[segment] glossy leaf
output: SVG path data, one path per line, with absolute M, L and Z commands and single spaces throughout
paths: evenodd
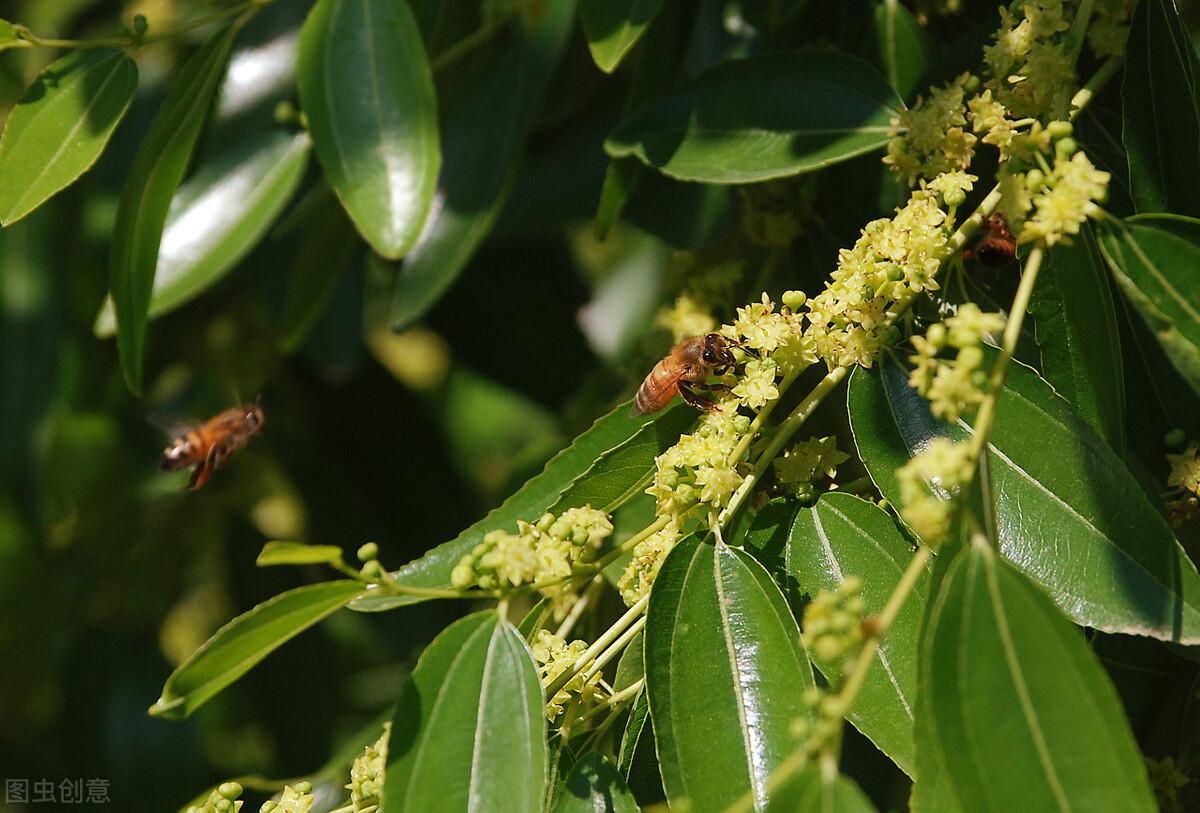
M 815 596 L 821 589 L 834 591 L 847 577 L 856 576 L 864 581 L 863 597 L 869 614 L 880 613 L 912 556 L 912 546 L 887 513 L 871 503 L 848 494 L 833 492 L 823 495 L 815 505 L 805 508 L 790 502 L 774 502 L 760 510 L 746 537 L 745 547 L 776 576 L 777 580 L 799 596 Z M 917 649 L 928 586 L 923 579 L 911 594 L 879 647 L 876 665 L 872 666 L 848 719 L 909 775 L 914 775 L 913 736 L 913 710 L 916 704 Z M 822 662 L 813 655 L 813 661 L 835 685 L 843 664 Z
M 238 27 L 232 24 L 214 33 L 181 69 L 139 149 L 128 174 L 119 203 L 110 251 L 110 288 L 115 307 L 120 361 L 130 391 L 140 394 L 147 320 L 161 241 L 170 205 L 191 157 Z
M 606 152 L 615 157 L 633 155 L 667 175 L 684 180 L 714 183 L 750 183 L 812 171 L 883 147 L 888 140 L 889 121 L 903 104 L 870 64 L 836 51 L 798 51 L 767 53 L 743 60 L 726 61 L 675 91 L 648 102 L 623 121 L 605 143 Z
M 874 8 L 872 38 L 873 62 L 879 65 L 888 82 L 901 98 L 908 99 L 918 90 L 930 66 L 930 44 L 928 35 L 911 12 L 897 0 L 882 0 Z
M 189 302 L 223 278 L 259 242 L 293 196 L 307 166 L 310 143 L 307 135 L 277 131 L 253 135 L 199 168 L 176 192 L 171 202 L 160 245 L 147 318 L 153 320 Z M 98 337 L 112 336 L 116 328 L 112 299 L 108 299 L 99 313 L 93 330 Z
M 0 137 L 0 222 L 6 227 L 21 219 L 86 172 L 101 155 L 113 132 L 124 116 L 138 85 L 137 65 L 123 50 L 101 48 L 71 52 L 43 69 L 9 114 Z
M 361 255 L 361 243 L 349 220 L 342 211 L 319 208 L 314 212 L 302 237 L 291 268 L 291 275 L 280 321 L 280 349 L 287 353 L 295 352 L 302 346 L 327 309 L 336 290 L 338 280 L 355 262 Z
M 319 161 L 328 180 L 360 233 L 378 254 L 393 260 L 403 256 L 418 238 L 432 205 L 440 161 L 436 101 L 431 73 L 416 21 L 405 0 L 318 0 L 301 32 L 298 60 L 299 93 Z
M 220 629 L 167 679 L 159 699 L 149 710 L 151 715 L 175 719 L 184 719 L 213 696 L 245 673 L 281 645 L 344 606 L 363 590 L 363 586 L 357 581 L 340 580 L 297 588 L 278 595 L 235 618 Z
M 256 566 L 321 564 L 342 562 L 342 551 L 340 547 L 332 545 L 313 545 L 289 541 L 269 541 L 264 546 L 256 560 Z
M 694 812 L 721 811 L 748 791 L 753 793 L 757 810 L 768 802 L 767 777 L 797 746 L 789 730 L 793 720 L 808 714 L 802 694 L 815 683 L 793 614 L 768 573 L 748 554 L 722 544 L 706 544 L 694 536 L 681 541 L 669 555 L 656 578 L 648 612 L 645 640 L 647 689 L 664 785 L 671 801 L 688 800 Z
M 490 610 L 462 618 L 443 631 L 424 652 L 397 701 L 388 748 L 385 797 L 380 813 L 423 813 L 434 810 L 490 811 L 502 799 L 504 809 L 516 813 L 540 813 L 547 775 L 546 725 L 541 687 L 530 651 L 513 627 Z
M 612 683 L 614 691 L 620 691 L 632 685 L 644 677 L 644 634 L 640 632 L 629 641 L 618 662 L 617 670 Z
M 989 465 L 1001 551 L 1008 560 L 1042 585 L 1073 621 L 1105 631 L 1137 634 L 1186 643 L 1200 642 L 1200 577 L 1171 531 L 1119 458 L 1050 386 L 1027 367 L 1014 362 L 1001 397 L 989 447 Z M 934 420 L 924 400 L 907 385 L 907 372 L 890 361 L 874 371 L 855 370 L 849 390 L 851 425 L 859 451 L 874 482 L 894 505 L 900 503 L 895 471 L 935 436 L 969 437 L 971 430 L 963 420 L 951 427 Z
M 1058 244 L 1047 253 L 1031 301 L 1031 310 L 1036 322 L 1036 337 L 1045 378 L 1119 455 L 1124 449 L 1125 423 L 1125 390 L 1116 313 L 1103 261 L 1090 227 L 1086 225 L 1071 245 Z
M 929 676 L 928 690 L 936 700 L 929 707 L 949 782 L 965 808 L 978 813 L 1020 810 L 1089 810 L 1156 811 L 1144 766 L 1115 691 L 1081 634 L 1037 588 L 981 541 L 961 551 L 948 571 L 932 607 L 922 649 Z
M 554 813 L 636 813 L 639 809 L 622 776 L 612 764 L 597 752 L 590 752 L 581 757 L 575 764 L 566 780 L 553 809 Z
M 611 73 L 642 36 L 662 7 L 665 0 L 581 0 L 580 13 L 584 31 L 593 59 L 598 67 L 606 73 Z
M 509 193 L 521 145 L 569 34 L 575 4 L 564 0 L 546 5 L 530 22 L 522 21 L 454 109 L 445 112 L 441 149 L 445 158 L 438 178 L 434 207 L 420 238 L 406 257 L 396 279 L 391 317 L 393 330 L 404 330 L 422 317 L 452 285 L 493 226 Z M 480 126 L 487 126 L 488 137 L 480 138 Z
M 1101 234 L 1101 246 L 1120 287 L 1159 342 L 1171 362 L 1196 392 L 1200 394 L 1200 277 L 1195 272 L 1200 263 L 1200 234 L 1189 228 L 1194 221 L 1160 216 L 1106 224 Z
M 548 511 L 559 513 L 567 508 L 587 505 L 610 512 L 643 490 L 652 475 L 654 457 L 676 442 L 696 418 L 696 411 L 682 404 L 651 416 L 635 416 L 626 401 L 598 420 L 568 447 L 549 461 L 542 472 L 485 517 L 464 530 L 453 540 L 438 546 L 396 572 L 394 576 L 400 584 L 425 587 L 450 587 L 450 573 L 465 554 L 474 548 L 488 531 L 499 528 L 515 530 L 517 520 L 533 521 Z M 418 596 L 362 598 L 351 609 L 379 611 L 424 600 Z
M 775 793 L 766 809 L 766 813 L 874 813 L 875 808 L 866 796 L 851 779 L 839 774 L 830 781 L 822 776 L 820 766 L 816 764 L 809 764 L 783 784 Z
M 1196 105 L 1197 81 L 1193 47 L 1172 0 L 1144 0 L 1135 10 L 1128 39 L 1122 95 L 1122 139 L 1128 158 L 1132 199 L 1138 212 L 1172 212 L 1200 217 L 1200 187 L 1193 180 L 1200 175 L 1200 116 Z

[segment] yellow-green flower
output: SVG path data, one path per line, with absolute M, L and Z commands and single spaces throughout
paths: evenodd
M 900 492 L 902 517 L 926 544 L 936 547 L 944 541 L 949 531 L 955 506 L 953 500 L 955 492 L 972 479 L 974 463 L 967 443 L 956 443 L 948 438 L 938 437 L 932 440 L 926 448 L 896 471 Z
M 1200 495 L 1200 459 L 1197 444 L 1192 443 L 1180 454 L 1167 454 L 1166 457 L 1171 469 L 1167 481 L 1168 486 L 1181 488 L 1194 494 Z

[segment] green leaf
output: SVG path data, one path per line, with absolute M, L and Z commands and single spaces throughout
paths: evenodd
M 646 727 L 650 723 L 648 697 L 647 691 L 643 688 L 638 694 L 634 701 L 622 735 L 618 756 L 618 768 L 622 776 L 629 779 L 634 762 L 634 758 L 644 733 L 650 734 Z
M 393 329 L 402 330 L 417 322 L 452 285 L 494 225 L 511 188 L 516 161 L 528 129 L 564 47 L 574 17 L 574 2 L 562 0 L 545 6 L 528 22 L 522 21 L 499 52 L 470 83 L 470 91 L 450 111 L 445 111 L 441 150 L 445 157 L 437 183 L 437 203 L 416 243 L 406 257 L 395 283 L 391 320 Z M 480 138 L 480 127 L 487 127 L 487 138 Z
M 258 567 L 281 565 L 296 565 L 338 563 L 342 561 L 342 551 L 340 547 L 332 545 L 311 545 L 299 542 L 285 541 L 268 541 L 255 561 Z
M 110 288 L 116 312 L 118 350 L 126 382 L 132 393 L 140 395 L 146 327 L 162 235 L 172 200 L 187 166 L 239 26 L 230 24 L 213 34 L 182 67 L 140 147 L 127 176 L 118 207 L 110 252 Z
M 909 99 L 920 86 L 930 66 L 930 45 L 929 36 L 913 14 L 897 0 L 882 0 L 874 9 L 871 47 L 874 64 L 880 66 L 888 82 L 901 98 Z
M 795 774 L 776 791 L 766 809 L 766 813 L 874 813 L 876 809 L 865 795 L 851 779 L 839 774 L 830 781 L 823 778 L 819 764 L 809 764 Z
M 636 813 L 639 809 L 622 776 L 608 760 L 596 752 L 590 752 L 581 757 L 575 764 L 566 780 L 553 809 L 555 813 Z
M 1132 199 L 1138 212 L 1172 212 L 1200 217 L 1200 187 L 1193 180 L 1200 175 L 1200 118 L 1196 103 L 1195 56 L 1190 39 L 1172 0 L 1145 0 L 1135 9 L 1128 40 L 1122 96 L 1122 139 L 1128 158 Z
M 480 542 L 488 531 L 499 528 L 515 530 L 517 520 L 534 521 L 547 511 L 558 513 L 568 508 L 589 505 L 609 513 L 643 490 L 653 472 L 653 458 L 675 443 L 696 418 L 696 410 L 681 404 L 651 416 L 634 416 L 627 401 L 603 417 L 547 463 L 543 471 L 485 517 L 464 530 L 456 538 L 433 549 L 395 573 L 395 579 L 402 585 L 429 587 L 450 587 L 450 574 L 459 561 Z M 352 604 L 351 610 L 380 611 L 424 600 L 416 596 L 366 597 Z
M 711 183 L 748 183 L 793 175 L 817 169 L 884 147 L 889 137 L 889 121 L 903 105 L 877 71 L 866 62 L 833 50 L 799 50 L 768 53 L 747 59 L 725 61 L 677 90 L 649 102 L 622 122 L 604 144 L 612 157 L 634 156 L 663 173 L 678 179 Z
M 995 554 L 985 540 L 963 549 L 950 567 L 932 607 L 920 657 L 927 663 L 935 739 L 954 790 L 966 809 L 980 813 L 1020 810 L 1091 810 L 1156 811 L 1140 755 L 1114 689 L 1081 634 L 1035 586 Z
M 40 73 L 7 118 L 0 140 L 0 221 L 6 227 L 16 222 L 83 175 L 99 158 L 118 124 L 123 118 L 137 88 L 138 74 L 136 63 L 122 50 L 105 48 L 72 52 L 51 64 Z
M 1042 586 L 1072 620 L 1101 630 L 1143 635 L 1185 643 L 1200 643 L 1200 578 L 1175 537 L 1120 459 L 1033 370 L 1014 362 L 998 404 L 997 417 L 989 445 L 989 464 L 1001 553 Z M 963 440 L 972 434 L 964 420 L 951 427 L 934 420 L 925 401 L 907 385 L 907 371 L 890 361 L 874 371 L 856 370 L 851 379 L 848 401 L 855 442 L 872 478 L 889 502 L 900 504 L 895 471 L 939 434 Z
M 663 5 L 664 0 L 581 0 L 580 13 L 584 31 L 593 59 L 598 67 L 606 73 L 612 73 L 624 57 L 640 39 Z
M 335 207 L 318 207 L 309 220 L 293 262 L 290 279 L 279 326 L 279 348 L 286 353 L 293 353 L 301 347 L 326 311 L 336 290 L 338 281 L 360 256 L 362 243 L 345 213 Z
M 833 492 L 823 495 L 815 505 L 805 508 L 785 501 L 770 503 L 757 514 L 744 545 L 784 584 L 800 596 L 814 596 L 822 589 L 833 591 L 850 575 L 863 579 L 866 610 L 873 615 L 881 612 L 912 556 L 912 546 L 887 513 L 871 503 L 848 494 Z M 914 775 L 913 710 L 916 704 L 917 649 L 928 584 L 920 581 L 878 647 L 878 665 L 871 667 L 848 719 L 910 776 Z M 810 653 L 823 674 L 835 685 L 844 664 L 822 662 Z
M 514 628 L 492 611 L 483 611 L 459 620 L 443 631 L 423 653 L 398 699 L 388 748 L 385 799 L 380 813 L 424 813 L 431 810 L 488 811 L 502 801 L 503 809 L 517 813 L 540 813 L 547 773 L 546 724 L 541 686 L 530 652 Z
M 616 673 L 612 684 L 614 691 L 618 692 L 632 685 L 644 677 L 644 642 L 643 633 L 639 632 L 629 642 L 619 659 Z
M 440 161 L 436 101 L 431 73 L 415 18 L 405 0 L 318 0 L 301 32 L 298 57 L 299 92 L 318 158 L 329 181 L 358 230 L 377 253 L 391 260 L 403 256 L 418 238 L 432 205 Z
M 153 320 L 189 302 L 220 280 L 259 242 L 292 197 L 306 170 L 310 145 L 307 135 L 275 131 L 251 136 L 199 168 L 176 192 L 171 202 L 161 240 L 147 317 Z M 97 317 L 93 331 L 97 337 L 109 337 L 117 330 L 112 299 L 107 299 Z
M 13 47 L 20 42 L 15 26 L 9 20 L 0 19 L 0 51 Z
M 802 695 L 815 684 L 797 625 L 781 593 L 766 571 L 748 554 L 720 543 L 707 545 L 694 536 L 679 542 L 662 565 L 652 591 L 645 634 L 646 680 L 664 786 L 671 801 L 689 800 L 692 812 L 721 811 L 748 791 L 753 793 L 757 810 L 767 803 L 769 774 L 797 747 L 789 729 L 794 719 L 808 714 Z
M 183 719 L 262 660 L 278 647 L 344 606 L 363 590 L 363 586 L 356 581 L 340 580 L 297 588 L 278 595 L 235 618 L 220 629 L 167 679 L 159 699 L 149 710 L 151 715 L 174 719 Z
M 1171 362 L 1196 392 L 1200 394 L 1200 278 L 1195 271 L 1200 265 L 1200 241 L 1186 236 L 1192 224 L 1179 218 L 1146 217 L 1130 222 L 1106 221 L 1101 233 L 1101 247 L 1120 287 L 1159 342 Z
M 1043 374 L 1056 391 L 1070 402 L 1080 416 L 1120 455 L 1124 449 L 1125 425 L 1125 386 L 1115 308 L 1103 262 L 1090 227 L 1086 224 L 1072 245 L 1058 244 L 1047 252 L 1031 302 L 1031 311 L 1035 318 L 1037 344 L 1040 350 Z

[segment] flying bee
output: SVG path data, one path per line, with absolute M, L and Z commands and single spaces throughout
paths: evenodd
M 983 223 L 984 233 L 971 252 L 983 265 L 991 267 L 1000 267 L 1011 263 L 1016 257 L 1016 241 L 1003 214 L 995 212 Z
M 250 439 L 261 430 L 264 422 L 263 409 L 256 403 L 230 408 L 220 413 L 205 423 L 180 435 L 164 450 L 160 466 L 165 472 L 195 466 L 186 487 L 191 490 L 197 490 L 203 487 L 213 472 L 222 467 L 229 457 L 247 444 Z
M 701 410 L 710 411 L 717 408 L 716 403 L 699 392 L 725 389 L 722 385 L 711 385 L 707 383 L 709 375 L 735 365 L 735 359 L 726 339 L 717 332 L 682 340 L 653 368 L 643 381 L 636 394 L 634 407 L 637 414 L 649 414 L 661 410 L 678 394 L 691 406 Z

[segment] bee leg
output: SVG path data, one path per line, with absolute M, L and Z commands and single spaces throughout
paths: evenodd
M 701 389 L 710 392 L 727 392 L 732 388 L 728 385 L 720 383 L 712 384 L 706 383 L 692 384 L 692 386 L 697 389 Z
M 207 481 L 211 473 L 211 468 L 208 464 L 207 460 L 202 460 L 195 465 L 186 487 L 187 490 L 199 490 Z
M 678 387 L 680 395 L 684 401 L 688 405 L 703 411 L 707 411 L 720 410 L 715 402 L 697 393 L 693 388 L 694 384 L 681 382 Z

